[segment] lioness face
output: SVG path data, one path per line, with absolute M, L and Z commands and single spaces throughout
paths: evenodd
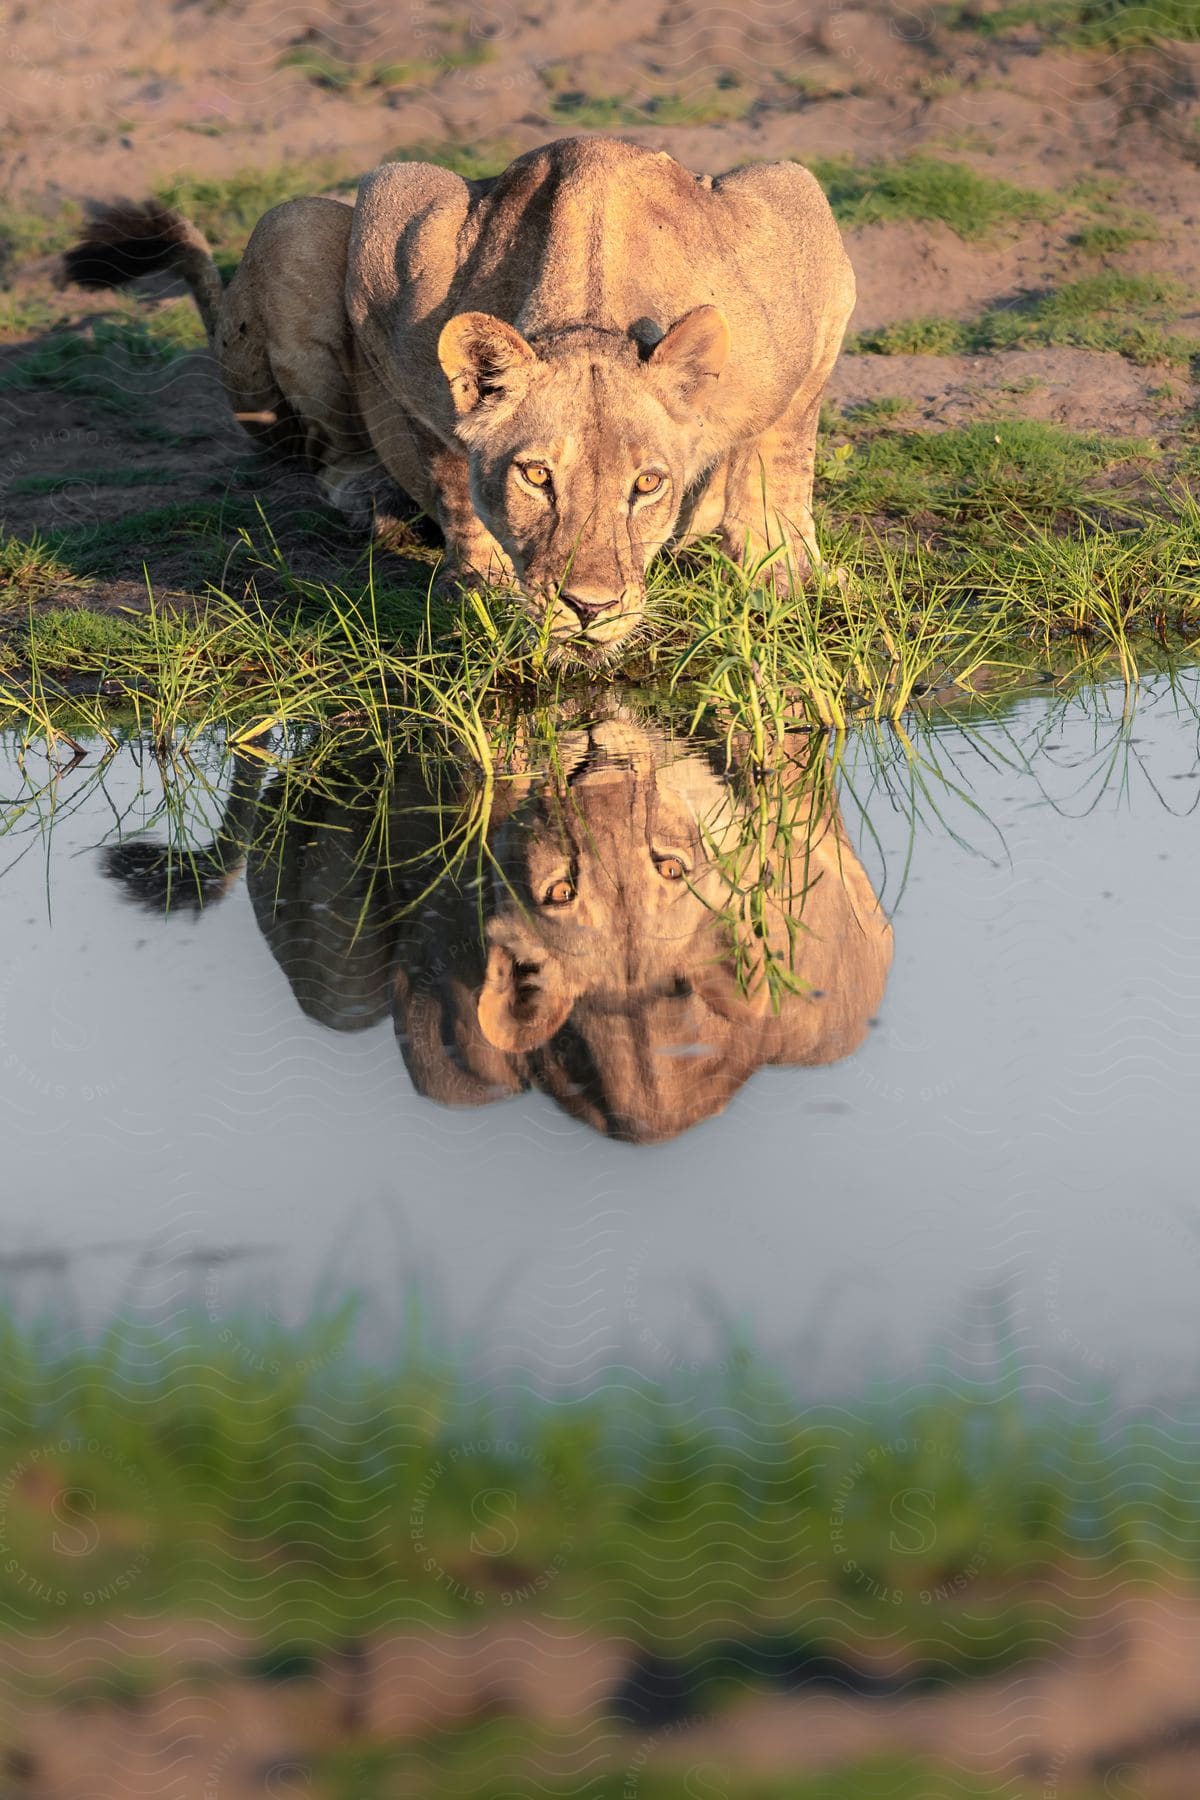
M 459 314 L 443 331 L 438 351 L 454 395 L 460 435 L 470 460 L 474 509 L 511 558 L 529 611 L 554 645 L 594 660 L 612 653 L 644 619 L 646 568 L 671 535 L 687 488 L 695 478 L 704 414 L 728 347 L 728 330 L 718 309 L 705 305 L 682 317 L 648 353 L 633 338 L 581 329 L 556 333 L 537 350 L 503 322 L 481 314 Z
M 549 786 L 523 807 L 517 831 L 496 846 L 503 871 L 501 906 L 490 923 L 488 970 L 479 1004 L 480 1027 L 490 1042 L 507 1050 L 526 1051 L 551 1037 L 582 998 L 603 1009 L 677 1002 L 708 980 L 720 951 L 714 920 L 720 885 L 707 841 L 707 825 L 727 812 L 726 789 L 699 755 L 663 763 L 636 729 L 611 723 L 593 727 L 564 788 Z

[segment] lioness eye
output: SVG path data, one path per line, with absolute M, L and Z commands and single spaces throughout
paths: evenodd
M 520 465 L 521 472 L 525 479 L 532 485 L 539 488 L 547 487 L 550 483 L 551 477 L 551 472 L 548 466 L 542 463 L 530 463 Z
M 634 494 L 639 495 L 646 495 L 655 493 L 661 489 L 664 483 L 664 478 L 662 474 L 652 471 L 647 471 L 640 474 L 634 482 Z
M 555 906 L 564 905 L 573 899 L 575 891 L 571 882 L 567 878 L 562 878 L 551 884 L 544 897 L 544 904 Z
M 682 879 L 685 874 L 685 869 L 681 860 L 676 857 L 668 856 L 657 860 L 658 872 L 664 879 L 674 881 Z

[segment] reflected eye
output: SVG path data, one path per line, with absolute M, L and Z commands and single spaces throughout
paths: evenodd
M 673 856 L 667 856 L 656 859 L 657 872 L 665 879 L 671 881 L 682 880 L 686 874 L 685 866 L 680 858 Z
M 634 496 L 642 496 L 649 495 L 659 492 L 665 484 L 665 478 L 661 473 L 654 471 L 645 471 L 636 478 L 633 487 Z
M 531 486 L 541 489 L 549 488 L 551 481 L 551 471 L 548 465 L 538 462 L 517 465 L 522 476 Z
M 568 878 L 560 878 L 549 887 L 543 898 L 543 904 L 550 906 L 561 906 L 570 902 L 575 897 L 575 889 Z

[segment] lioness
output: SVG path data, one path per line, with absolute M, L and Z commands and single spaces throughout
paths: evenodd
M 667 1140 L 720 1110 L 761 1065 L 832 1063 L 856 1049 L 882 996 L 891 960 L 891 929 L 848 838 L 812 745 L 783 773 L 767 816 L 752 818 L 714 753 L 626 720 L 604 720 L 560 738 L 553 767 L 501 783 L 486 829 L 492 880 L 481 889 L 472 858 L 461 877 L 445 867 L 453 833 L 417 762 L 398 767 L 381 815 L 379 765 L 368 761 L 320 784 L 272 782 L 260 797 L 255 770 L 242 769 L 214 844 L 186 865 L 173 867 L 168 852 L 136 838 L 105 853 L 106 872 L 154 910 L 213 905 L 243 866 L 259 926 L 304 1012 L 340 1032 L 359 1031 L 391 1016 L 416 1089 L 446 1104 L 479 1106 L 535 1086 L 604 1135 L 641 1143 Z M 763 975 L 765 952 L 792 978 L 774 997 Z
M 326 198 L 295 199 L 262 218 L 227 291 L 197 228 L 157 206 L 110 208 L 67 257 L 68 276 L 87 285 L 115 285 L 152 269 L 173 268 L 191 285 L 236 412 L 298 442 L 331 500 L 346 507 L 385 472 L 443 528 L 451 578 L 517 583 L 526 608 L 556 647 L 594 660 L 611 654 L 643 621 L 646 567 L 663 544 L 717 531 L 726 553 L 752 568 L 781 547 L 765 579 L 801 580 L 817 559 L 811 505 L 818 406 L 855 300 L 854 279 L 835 220 L 816 180 L 796 163 L 749 166 L 715 178 L 695 176 L 668 155 L 607 138 L 560 140 L 520 157 L 499 177 L 468 182 L 445 168 L 417 162 L 386 163 L 362 180 L 354 206 Z

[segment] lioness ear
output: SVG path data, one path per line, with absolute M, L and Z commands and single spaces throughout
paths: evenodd
M 574 999 L 562 981 L 556 963 L 550 958 L 535 970 L 515 962 L 510 952 L 497 944 L 490 948 L 484 980 L 477 1004 L 478 1021 L 482 1034 L 492 1046 L 512 1054 L 525 1054 L 554 1036 L 570 1014 Z
M 675 322 L 655 347 L 649 359 L 651 366 L 668 371 L 690 390 L 707 378 L 715 379 L 721 372 L 729 350 L 730 332 L 724 314 L 715 305 L 705 304 L 692 309 Z
M 513 393 L 537 358 L 535 352 L 515 328 L 484 312 L 466 312 L 449 319 L 438 340 L 438 360 L 449 382 L 457 414 L 465 415 L 489 399 Z

